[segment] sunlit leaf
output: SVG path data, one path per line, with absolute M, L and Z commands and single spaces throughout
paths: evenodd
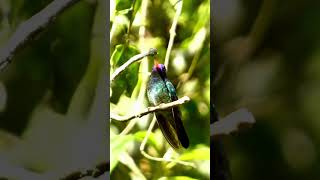
M 117 11 L 117 15 L 124 15 L 130 12 L 132 10 L 130 9 L 125 9 L 123 10 Z
M 197 148 L 191 151 L 187 152 L 183 154 L 178 158 L 181 160 L 210 160 L 210 148 L 206 147 L 200 147 L 202 148 Z
M 134 18 L 137 12 L 141 5 L 141 0 L 117 0 L 116 3 L 116 9 L 117 13 L 123 14 L 127 14 L 129 19 Z M 133 6 L 134 3 L 134 8 Z
M 173 176 L 171 177 L 164 177 L 158 179 L 160 180 L 196 180 L 196 179 L 186 176 Z
M 134 0 L 116 0 L 116 10 L 119 11 L 127 9 L 130 9 L 132 4 Z
M 115 168 L 117 164 L 119 159 L 119 155 L 126 150 L 126 146 L 133 138 L 133 136 L 132 135 L 128 135 L 122 136 L 118 135 L 120 136 L 115 136 L 111 137 L 111 143 L 110 166 L 110 173 Z
M 140 131 L 134 134 L 135 139 L 142 142 L 146 135 L 147 131 Z M 152 132 L 149 137 L 147 142 L 151 144 L 155 147 L 157 147 L 157 142 L 154 134 Z

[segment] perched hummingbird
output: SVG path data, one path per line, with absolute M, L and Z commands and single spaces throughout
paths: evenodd
M 187 148 L 189 145 L 189 140 L 183 125 L 181 118 L 181 113 L 178 106 L 168 109 L 155 112 L 156 119 L 159 126 L 164 136 L 168 142 L 174 149 L 178 149 L 182 147 Z M 165 66 L 162 64 L 155 63 L 154 67 L 153 67 L 147 87 L 147 93 L 148 99 L 151 105 L 156 106 L 162 103 L 168 103 L 173 101 L 178 100 L 175 89 L 172 83 L 167 79 Z

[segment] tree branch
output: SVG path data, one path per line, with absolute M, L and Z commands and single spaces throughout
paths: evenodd
M 130 65 L 135 62 L 138 61 L 147 56 L 153 56 L 157 54 L 157 50 L 154 48 L 150 48 L 148 52 L 143 53 L 136 55 L 132 57 L 125 63 L 114 71 L 110 78 L 110 84 L 112 83 L 114 79 Z
M 53 21 L 57 18 L 56 17 L 74 4 L 80 0 L 55 0 L 48 5 L 38 13 L 33 16 L 28 20 L 20 24 L 15 32 L 8 41 L 5 46 L 0 49 L 0 70 L 4 69 L 11 61 L 13 57 L 19 49 L 22 49 L 24 45 L 33 40 L 36 35 L 40 33 L 44 29 Z
M 143 111 L 130 116 L 120 116 L 111 112 L 110 117 L 110 119 L 113 119 L 119 121 L 127 121 L 131 120 L 135 118 L 139 118 L 143 116 L 153 112 L 162 110 L 174 107 L 180 105 L 181 105 L 191 100 L 190 99 L 188 96 L 187 96 L 185 96 L 175 101 L 168 103 L 164 104 L 164 103 L 154 107 L 149 107 L 144 110 Z
M 180 17 L 183 5 L 183 0 L 179 0 L 175 5 L 176 6 L 177 4 L 176 11 L 171 27 L 169 32 L 170 36 L 170 37 L 166 53 L 164 64 L 167 69 L 169 68 L 169 59 L 170 55 L 173 45 L 176 34 L 176 27 L 178 22 L 178 18 Z
M 59 179 L 62 180 L 77 180 L 88 176 L 93 177 L 95 178 L 100 176 L 104 174 L 104 173 L 109 171 L 110 167 L 110 166 L 109 162 L 103 162 L 99 164 L 93 169 L 89 169 L 84 171 L 76 171 L 69 174 L 62 178 Z
M 226 117 L 210 125 L 210 134 L 215 138 L 223 136 L 230 135 L 240 130 L 241 129 L 247 128 L 251 126 L 255 123 L 255 120 L 252 114 L 248 110 L 243 108 L 236 111 L 230 114 Z

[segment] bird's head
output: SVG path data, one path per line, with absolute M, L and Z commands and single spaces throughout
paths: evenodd
M 156 61 L 153 68 L 153 71 L 158 73 L 161 77 L 163 79 L 167 78 L 166 77 L 166 70 L 165 65 L 161 64 L 160 64 Z

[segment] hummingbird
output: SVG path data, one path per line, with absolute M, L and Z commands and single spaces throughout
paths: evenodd
M 155 112 L 156 119 L 159 126 L 165 138 L 170 145 L 175 149 L 180 149 L 181 147 L 188 148 L 189 144 L 189 140 L 181 119 L 181 113 L 179 107 L 176 106 L 169 109 L 159 111 Z M 167 103 L 172 102 L 179 99 L 176 94 L 176 90 L 172 83 L 168 79 L 166 73 L 166 69 L 164 65 L 159 63 L 155 62 L 150 77 L 147 87 L 147 95 L 150 105 L 156 106 L 162 103 Z

